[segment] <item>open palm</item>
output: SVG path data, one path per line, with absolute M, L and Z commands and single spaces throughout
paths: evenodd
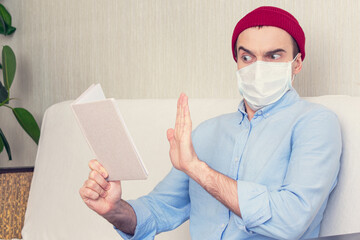
M 197 159 L 197 156 L 194 150 L 191 138 L 192 127 L 192 123 L 188 103 L 188 97 L 182 93 L 179 98 L 177 104 L 177 112 L 175 125 L 174 129 L 170 128 L 167 132 L 167 137 L 170 144 L 170 149 L 169 153 L 171 161 L 174 167 L 179 170 L 186 172 L 190 166 L 193 161 Z

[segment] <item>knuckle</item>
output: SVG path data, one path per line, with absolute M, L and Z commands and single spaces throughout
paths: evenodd
M 96 200 L 99 196 L 99 194 L 97 192 L 93 191 L 92 190 L 87 188 L 86 191 L 86 197 L 91 199 Z
M 80 192 L 82 192 L 81 196 L 84 198 L 88 198 L 90 194 L 90 189 L 86 188 L 82 188 L 84 189 Z
M 95 200 L 99 198 L 99 193 L 93 191 L 92 194 L 93 199 Z
M 85 188 L 84 191 L 84 195 L 89 196 L 91 195 L 92 190 L 88 188 Z
M 90 168 L 94 168 L 93 167 L 95 160 L 93 159 L 89 161 L 88 165 Z
M 99 182 L 99 185 L 100 187 L 105 189 L 106 183 L 106 181 L 102 180 Z
M 95 179 L 97 175 L 97 172 L 94 170 L 90 172 L 89 177 L 91 179 Z
M 105 168 L 102 167 L 101 170 L 101 174 L 105 179 L 108 175 L 108 174 Z
M 105 190 L 101 196 L 105 198 L 106 197 L 108 193 L 107 193 Z
M 88 187 L 92 189 L 94 189 L 95 188 L 97 184 L 93 181 L 91 180 L 92 181 L 88 181 L 87 186 Z
M 93 159 L 89 161 L 89 167 L 93 170 L 99 170 L 101 168 L 101 164 L 95 159 Z

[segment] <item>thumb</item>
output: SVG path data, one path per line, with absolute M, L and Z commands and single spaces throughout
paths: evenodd
M 170 146 L 170 148 L 171 148 L 175 147 L 176 143 L 175 145 L 174 130 L 174 129 L 171 128 L 167 130 L 167 138 L 169 142 Z

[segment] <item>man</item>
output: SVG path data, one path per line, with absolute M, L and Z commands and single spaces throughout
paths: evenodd
M 155 234 L 173 229 L 190 218 L 190 232 L 193 239 L 304 239 L 318 236 L 323 213 L 330 193 L 336 184 L 341 150 L 341 134 L 337 118 L 334 113 L 319 105 L 309 103 L 301 99 L 292 87 L 294 76 L 300 72 L 305 55 L 305 36 L 296 19 L 286 11 L 273 7 L 260 7 L 251 12 L 239 21 L 234 30 L 232 41 L 232 52 L 238 68 L 237 74 L 239 91 L 245 99 L 241 101 L 237 112 L 220 116 L 204 122 L 192 132 L 187 95 L 181 94 L 178 101 L 175 128 L 167 130 L 167 137 L 170 144 L 170 157 L 174 168 L 157 186 L 151 193 L 136 200 L 127 202 L 121 199 L 121 189 L 120 182 L 108 182 L 106 170 L 95 160 L 89 163 L 91 170 L 89 178 L 80 190 L 80 194 L 87 205 L 114 225 L 124 239 L 153 239 Z

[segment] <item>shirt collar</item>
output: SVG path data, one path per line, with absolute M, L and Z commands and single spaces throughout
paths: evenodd
M 299 100 L 300 97 L 294 88 L 292 88 L 284 94 L 278 101 L 262 108 L 255 112 L 254 117 L 262 115 L 265 118 L 269 117 L 269 116 L 294 103 Z M 242 118 L 240 122 L 241 123 L 247 115 L 245 106 L 244 99 L 242 99 L 238 107 L 238 111 L 242 114 Z

